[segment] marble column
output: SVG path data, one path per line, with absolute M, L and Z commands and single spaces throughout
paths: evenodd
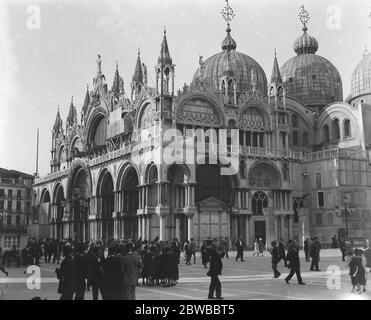
M 180 240 L 180 219 L 179 215 L 175 215 L 175 236 L 178 240 L 179 242 Z
M 159 227 L 160 231 L 159 233 L 159 237 L 161 241 L 164 241 L 166 237 L 165 233 L 166 219 L 165 221 L 166 217 L 162 215 L 159 218 Z
M 193 215 L 188 215 L 187 218 L 187 228 L 188 233 L 187 235 L 189 241 L 192 237 L 193 239 Z
M 246 215 L 245 218 L 245 241 L 246 245 L 249 245 L 250 243 L 250 216 Z
M 289 215 L 288 214 L 289 224 L 289 239 L 293 239 L 293 217 Z

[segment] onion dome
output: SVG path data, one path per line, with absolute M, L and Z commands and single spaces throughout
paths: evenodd
M 299 55 L 300 54 L 312 54 L 316 53 L 319 47 L 318 42 L 314 37 L 309 35 L 307 32 L 308 29 L 305 25 L 302 30 L 304 31 L 303 35 L 298 38 L 294 43 L 293 47 L 295 52 Z
M 351 97 L 352 99 L 362 95 L 371 94 L 371 57 L 366 48 L 362 58 L 362 59 L 358 64 L 352 74 L 351 83 Z
M 236 50 L 237 45 L 236 41 L 232 38 L 230 34 L 231 30 L 229 24 L 226 31 L 227 33 L 227 34 L 226 38 L 223 40 L 222 45 L 222 50 L 224 51 L 228 50 L 226 51 Z
M 311 107 L 323 107 L 335 101 L 343 101 L 343 96 L 342 81 L 338 70 L 330 61 L 323 57 L 316 54 L 319 46 L 317 40 L 308 34 L 306 24 L 309 20 L 309 16 L 302 6 L 302 8 L 307 16 L 302 20 L 303 26 L 303 35 L 296 40 L 294 44 L 294 50 L 297 55 L 288 60 L 281 68 L 281 75 L 286 88 L 286 95 L 298 100 L 306 106 Z
M 255 70 L 256 78 L 256 90 L 263 95 L 266 95 L 267 79 L 264 71 L 257 61 L 245 54 L 236 51 L 237 44 L 230 34 L 231 30 L 228 25 L 226 38 L 222 41 L 221 46 L 222 51 L 206 59 L 203 65 L 204 70 L 203 72 L 202 81 L 207 85 L 217 91 L 219 90 L 219 82 L 222 77 L 226 75 L 235 77 L 237 95 L 238 94 L 247 92 L 252 89 L 251 74 L 252 70 Z M 194 83 L 199 76 L 200 72 L 197 68 L 193 78 Z

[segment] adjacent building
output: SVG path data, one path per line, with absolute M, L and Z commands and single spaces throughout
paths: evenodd
M 0 168 L 0 246 L 5 250 L 12 249 L 14 245 L 17 249 L 24 247 L 27 242 L 28 237 L 27 232 L 27 228 L 29 221 L 29 217 L 31 213 L 32 197 L 32 185 L 34 180 L 34 176 L 22 172 Z

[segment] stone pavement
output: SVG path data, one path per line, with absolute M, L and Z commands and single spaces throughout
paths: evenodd
M 320 264 L 321 272 L 309 272 L 310 263 L 301 258 L 301 271 L 305 286 L 298 286 L 295 275 L 288 286 L 283 279 L 289 273 L 281 261 L 279 269 L 282 273 L 281 277 L 273 280 L 269 253 L 265 253 L 263 257 L 253 257 L 251 252 L 245 252 L 245 262 L 235 262 L 235 252 L 230 252 L 230 259 L 223 258 L 223 274 L 220 278 L 222 285 L 222 292 L 226 300 L 265 299 L 278 299 L 282 300 L 291 299 L 299 300 L 306 299 L 316 300 L 321 299 L 329 299 L 333 300 L 344 299 L 371 300 L 371 295 L 369 291 L 361 294 L 351 292 L 351 287 L 347 264 L 341 261 L 340 250 L 322 250 Z M 180 267 L 180 279 L 177 286 L 168 288 L 159 287 L 137 287 L 137 299 L 154 300 L 206 300 L 210 279 L 206 274 L 207 270 L 202 265 L 198 254 L 197 263 L 187 267 L 182 257 Z M 28 290 L 26 284 L 27 275 L 23 273 L 24 269 L 9 268 L 9 278 L 0 274 L 0 299 L 9 300 L 30 299 L 35 296 L 39 296 L 44 299 L 59 299 L 57 292 L 58 283 L 54 271 L 57 265 L 49 264 L 41 264 L 41 290 Z M 338 270 L 339 274 L 332 282 L 328 270 L 330 265 L 330 270 Z M 1 298 L 1 290 L 6 285 L 6 281 L 10 280 Z M 87 292 L 86 299 L 92 300 L 91 292 Z

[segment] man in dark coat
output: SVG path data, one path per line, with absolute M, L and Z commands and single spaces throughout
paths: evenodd
M 272 247 L 271 253 L 272 259 L 271 258 L 272 265 L 272 269 L 274 273 L 274 278 L 277 278 L 282 274 L 278 271 L 277 266 L 278 262 L 279 264 L 280 259 L 279 252 L 278 248 L 277 243 L 276 241 L 272 241 L 271 245 Z
M 309 262 L 310 261 L 309 256 L 309 238 L 306 238 L 305 242 L 304 240 L 304 249 L 306 262 Z
M 299 250 L 299 246 L 291 240 L 289 242 L 288 252 L 286 257 L 287 261 L 288 267 L 290 271 L 289 275 L 285 278 L 286 283 L 289 284 L 289 280 L 292 278 L 294 274 L 296 274 L 299 285 L 305 285 L 305 284 L 302 280 L 302 278 L 300 272 L 300 267 Z
M 243 260 L 243 253 L 244 245 L 242 236 L 240 236 L 238 241 L 236 243 L 236 251 L 237 249 L 236 261 L 237 263 L 238 258 L 240 258 L 242 263 L 243 262 L 246 260 Z
M 56 268 L 57 277 L 59 280 L 59 284 L 58 291 L 61 295 L 60 300 L 72 300 L 76 287 L 76 268 L 75 263 L 72 256 L 72 248 L 66 245 L 63 251 L 64 260 L 62 261 L 60 269 Z
M 214 242 L 212 246 L 209 250 L 210 254 L 210 266 L 207 275 L 211 277 L 211 282 L 210 282 L 208 298 L 210 299 L 214 299 L 214 293 L 215 291 L 216 295 L 215 299 L 224 299 L 221 295 L 221 284 L 218 276 L 221 275 L 223 267 L 222 261 L 221 259 L 224 255 L 224 253 L 218 242 Z
M 133 254 L 133 246 L 129 242 L 126 246 L 126 250 L 127 254 L 122 257 L 122 280 L 121 287 L 123 295 L 123 300 L 136 300 L 136 295 L 135 291 L 138 277 L 143 267 L 143 265 L 138 255 Z
M 312 246 L 311 247 L 311 254 L 312 260 L 311 264 L 310 271 L 320 271 L 319 267 L 320 253 L 320 249 L 321 247 L 320 242 L 319 242 L 317 237 L 314 237 Z
M 103 300 L 123 300 L 123 294 L 121 288 L 122 266 L 122 258 L 120 254 L 120 249 L 118 244 L 115 244 L 108 248 L 108 254 L 107 258 L 103 262 L 104 279 L 103 288 Z
M 87 257 L 85 253 L 85 246 L 81 244 L 77 249 L 77 251 L 74 259 L 76 267 L 76 289 L 75 300 L 84 300 L 84 297 L 86 289 L 86 281 L 88 278 L 88 264 Z
M 89 256 L 88 262 L 89 260 L 89 272 L 88 289 L 92 287 L 93 300 L 98 300 L 99 290 L 103 298 L 104 292 L 104 287 L 103 289 L 104 279 L 104 274 L 103 267 L 104 255 L 103 248 L 99 246 L 93 247 L 89 250 L 88 256 Z

